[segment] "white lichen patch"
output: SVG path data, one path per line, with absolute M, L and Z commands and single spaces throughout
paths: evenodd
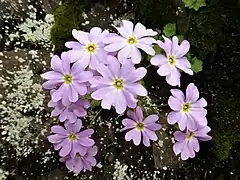
M 115 172 L 114 170 L 113 176 L 113 180 L 131 180 L 131 178 L 127 175 L 127 171 L 128 167 L 126 164 L 121 164 L 117 159 L 116 162 L 114 166 Z
M 9 172 L 4 170 L 0 168 L 0 180 L 6 180 L 9 174 Z
M 33 77 L 33 72 L 30 70 L 28 64 L 21 67 L 20 65 L 21 69 L 13 72 L 9 71 L 7 75 L 1 77 L 1 89 L 4 89 L 3 95 L 0 99 L 1 100 L 0 109 L 0 122 L 1 140 L 9 143 L 14 149 L 17 157 L 20 156 L 26 156 L 33 151 L 34 147 L 38 142 L 38 136 L 40 136 L 41 129 L 38 127 L 41 127 L 43 117 L 45 95 L 40 84 L 34 82 Z
M 43 47 L 50 47 L 52 46 L 50 42 L 50 31 L 54 21 L 53 15 L 49 14 L 46 15 L 44 20 L 37 20 L 36 17 L 36 13 L 30 12 L 29 15 L 29 17 L 21 24 L 17 26 L 17 30 L 14 34 L 10 34 L 9 37 L 10 37 L 10 41 L 13 41 L 17 39 L 22 39 L 23 42 L 29 42 L 35 44 L 41 45 Z

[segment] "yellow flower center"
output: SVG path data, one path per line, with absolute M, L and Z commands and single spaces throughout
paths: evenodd
M 176 60 L 175 60 L 174 56 L 168 56 L 168 61 L 171 66 L 174 66 L 176 64 Z
M 182 111 L 185 112 L 190 112 L 188 111 L 192 108 L 191 107 L 190 103 L 186 103 L 182 105 Z
M 93 43 L 88 43 L 90 44 L 86 45 L 86 51 L 90 54 L 94 54 L 94 53 L 96 49 L 96 45 Z
M 116 79 L 118 78 L 114 79 L 113 84 L 114 87 L 118 90 L 120 90 L 124 88 L 124 81 L 121 79 Z
M 189 132 L 188 136 L 187 137 L 188 140 L 190 140 L 194 137 L 194 133 L 193 132 Z
M 139 131 L 142 131 L 144 128 L 144 124 L 142 122 L 138 122 L 136 125 L 136 129 Z
M 131 36 L 127 39 L 127 43 L 131 45 L 138 43 L 137 42 L 137 41 L 136 37 L 132 36 Z
M 68 139 L 71 141 L 75 141 L 77 138 L 76 134 L 72 132 L 68 134 Z
M 72 82 L 72 75 L 68 74 L 64 75 L 64 82 L 67 84 L 71 84 Z

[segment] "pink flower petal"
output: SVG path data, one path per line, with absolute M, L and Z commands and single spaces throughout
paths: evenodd
M 170 74 L 166 76 L 166 79 L 167 83 L 173 86 L 178 86 L 176 85 L 180 86 L 180 75 L 181 77 L 179 70 L 178 72 L 177 68 L 173 67 L 175 68 L 171 68 L 171 70 Z
M 78 61 L 74 63 L 71 68 L 71 72 L 72 76 L 75 76 L 80 73 L 83 72 L 86 67 L 81 61 Z M 75 78 L 77 77 L 72 77 Z
M 140 144 L 141 140 L 141 132 L 136 130 L 137 129 L 134 129 L 130 130 L 130 131 L 126 133 L 125 137 L 126 141 L 134 140 L 133 141 L 136 146 L 138 146 Z
M 150 37 L 145 37 L 138 40 L 138 42 L 142 44 L 151 45 L 154 43 L 156 43 L 156 40 L 154 38 Z
M 157 66 L 159 66 L 167 63 L 168 60 L 167 57 L 161 54 L 156 54 L 158 55 L 153 56 L 150 61 L 152 65 Z
M 80 83 L 87 82 L 93 77 L 93 73 L 90 71 L 83 71 L 83 72 L 76 74 L 77 75 L 73 77 L 73 80 L 78 82 L 76 83 Z
M 157 72 L 160 76 L 164 76 L 171 75 L 170 72 L 171 74 L 171 69 L 169 68 L 171 68 L 168 63 L 161 65 L 157 71 Z
M 64 83 L 63 82 L 62 80 L 49 80 L 45 82 L 42 84 L 42 85 L 44 89 L 52 89 L 59 85 L 60 84 Z
M 76 82 L 73 82 L 72 85 L 75 91 L 80 95 L 81 95 L 81 96 L 86 94 L 87 92 L 87 88 L 85 84 Z
M 59 101 L 61 99 L 64 92 L 68 91 L 67 86 L 66 88 L 66 84 L 62 84 L 52 95 L 52 100 L 55 102 Z
M 147 91 L 141 84 L 137 83 L 132 83 L 134 84 L 127 84 L 126 83 L 125 88 L 134 95 L 145 96 L 147 96 Z
M 52 126 L 51 129 L 52 132 L 57 134 L 66 135 L 67 133 L 67 132 L 62 126 L 56 125 L 54 126 Z
M 133 34 L 139 39 L 140 38 L 144 36 L 145 36 L 144 33 L 146 29 L 146 27 L 140 23 L 137 23 L 135 26 Z
M 145 118 L 143 122 L 146 124 L 151 124 L 156 122 L 159 118 L 157 114 L 151 114 L 153 115 L 149 115 L 149 116 Z
M 192 83 L 191 83 L 187 86 L 186 93 L 186 101 L 188 101 L 192 103 L 196 102 L 198 100 L 199 96 L 199 92 L 196 86 Z
M 187 137 L 187 134 L 180 131 L 176 131 L 174 134 L 175 140 L 176 140 L 180 142 L 185 141 Z
M 127 106 L 130 108 L 136 108 L 138 100 L 136 98 L 131 92 L 126 89 L 123 91 L 125 98 L 126 96 Z
M 173 109 L 175 111 L 180 111 L 182 107 L 182 102 L 180 101 L 176 98 L 172 96 L 170 96 L 168 100 L 168 104 L 172 110 Z
M 138 106 L 137 105 L 136 111 L 136 115 L 139 121 L 142 121 L 143 119 L 143 114 L 142 109 Z
M 191 107 L 195 108 L 206 107 L 207 105 L 207 101 L 203 98 L 200 99 L 194 103 L 190 105 L 192 106 Z
M 155 50 L 151 47 L 153 46 L 141 43 L 137 43 L 139 44 L 136 44 L 136 48 L 137 47 L 141 49 L 148 54 L 152 56 L 156 55 L 155 54 Z
M 51 68 L 55 71 L 60 72 L 58 73 L 63 73 L 62 64 L 61 63 L 61 59 L 56 55 L 54 55 L 51 60 Z
M 172 95 L 182 103 L 184 103 L 185 97 L 184 93 L 180 90 L 176 89 L 171 89 L 171 91 Z
M 190 157 L 190 153 L 188 145 L 186 141 L 185 140 L 185 144 L 183 146 L 181 153 L 181 158 L 182 160 L 186 160 Z
M 156 123 L 148 123 L 144 125 L 146 126 L 145 127 L 150 130 L 152 131 L 156 131 L 161 129 L 161 125 Z
M 74 102 L 76 102 L 78 99 L 78 93 L 73 86 L 69 86 L 69 91 L 68 98 L 69 96 L 69 101 Z
M 72 148 L 72 143 L 67 139 L 66 138 L 63 142 L 63 145 L 60 151 L 59 150 L 59 155 L 63 157 L 67 156 L 70 152 Z
M 199 152 L 200 148 L 199 143 L 197 139 L 198 138 L 193 137 L 192 140 L 189 141 L 189 147 L 191 147 L 194 151 Z
M 145 127 L 143 131 L 145 132 L 149 139 L 154 140 L 152 141 L 157 141 L 158 137 L 157 139 L 157 136 L 154 131 L 152 131 L 146 128 Z
M 132 48 L 128 46 L 126 46 L 118 52 L 118 58 L 119 62 L 123 64 L 123 62 L 125 62 L 128 57 L 129 57 L 131 52 L 132 52 Z
M 48 136 L 48 141 L 52 143 L 56 143 L 54 144 L 58 143 L 60 143 L 65 140 L 63 139 L 66 139 L 66 136 L 64 135 L 55 134 L 53 135 Z
M 187 54 L 188 50 L 189 52 L 190 46 L 190 45 L 188 41 L 184 40 L 184 42 L 183 40 L 181 44 L 178 48 L 178 50 L 175 54 L 176 58 L 180 58 Z
M 63 75 L 57 72 L 53 71 L 48 71 L 50 72 L 47 72 L 41 75 L 42 78 L 50 80 L 62 80 L 63 82 Z
M 128 83 L 133 83 L 140 80 L 145 76 L 147 72 L 146 68 L 141 67 L 139 68 L 138 68 L 130 73 L 128 77 L 126 77 L 125 82 Z
M 161 48 L 165 51 L 166 55 L 171 55 L 171 53 L 172 41 L 170 39 L 163 36 L 163 38 L 165 42 L 163 43 L 162 41 L 158 40 L 157 43 Z
M 141 60 L 141 53 L 136 47 L 132 47 L 132 51 L 130 57 L 131 55 L 132 62 L 135 64 L 139 64 Z
M 134 120 L 134 121 L 138 122 L 138 119 L 136 115 L 135 111 L 128 110 L 127 112 L 127 116 Z
M 112 74 L 107 66 L 100 64 L 98 68 L 97 69 L 97 70 L 104 78 L 109 79 L 109 78 L 113 79 L 114 77 L 113 78 Z
M 169 113 L 167 119 L 169 124 L 173 125 L 174 124 L 179 121 L 182 117 L 181 112 L 180 112 L 173 111 Z
M 113 90 L 111 91 L 110 91 L 106 94 L 102 100 L 101 105 L 101 106 L 103 109 L 107 109 L 110 110 L 112 105 L 114 104 L 116 96 L 115 97 L 116 92 Z
M 120 114 L 124 113 L 127 107 L 127 104 L 126 99 L 123 93 L 124 92 L 118 91 L 120 92 L 116 93 L 115 102 L 115 108 L 117 113 Z
M 73 37 L 79 41 L 82 45 L 85 45 L 89 43 L 89 33 L 74 29 L 73 28 L 72 33 Z
M 125 42 L 122 42 L 118 43 L 113 43 L 108 45 L 104 47 L 104 51 L 105 50 L 108 52 L 115 52 L 121 49 L 126 46 L 126 43 Z
M 73 41 L 69 41 L 65 43 L 65 45 L 67 48 L 76 49 L 80 49 L 84 46 L 82 45 L 78 42 Z
M 102 88 L 101 88 L 97 90 L 91 94 L 91 97 L 96 100 L 101 100 L 105 97 L 108 92 L 113 91 L 114 91 L 114 88 L 112 87 L 104 87 Z
M 185 141 L 181 142 L 176 142 L 173 146 L 173 150 L 175 154 L 176 155 L 180 154 L 182 151 L 184 144 L 185 146 Z
M 96 41 L 100 36 L 102 32 L 102 29 L 98 27 L 93 27 L 90 31 L 89 39 L 92 43 L 92 41 Z
M 147 147 L 151 146 L 150 145 L 150 141 L 148 137 L 148 136 L 145 131 L 142 131 L 143 144 Z
M 185 113 L 180 113 L 181 117 L 178 121 L 179 128 L 182 132 L 183 131 L 186 129 L 187 123 L 187 117 Z
M 186 73 L 190 75 L 193 75 L 193 71 L 189 68 L 191 67 L 190 62 L 185 58 L 181 58 L 183 59 L 176 59 L 176 67 L 180 69 Z
M 133 26 L 134 26 L 132 22 L 127 20 L 122 20 L 122 24 L 123 24 L 122 28 L 124 28 L 127 35 L 130 36 L 133 34 Z
M 133 128 L 136 126 L 136 122 L 131 119 L 127 118 L 123 119 L 122 123 L 123 125 L 128 127 Z

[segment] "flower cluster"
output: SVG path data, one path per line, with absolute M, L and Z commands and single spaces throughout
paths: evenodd
M 77 63 L 71 64 L 70 54 L 64 51 L 61 55 L 61 58 L 56 55 L 52 56 L 51 65 L 52 71 L 47 72 L 42 75 L 43 78 L 48 80 L 42 85 L 46 89 L 51 89 L 51 100 L 48 104 L 48 106 L 55 109 L 51 113 L 52 116 L 59 116 L 60 122 L 65 122 L 64 127 L 59 125 L 52 126 L 51 130 L 54 134 L 49 136 L 48 139 L 53 145 L 55 150 L 60 150 L 59 155 L 63 158 L 68 158 L 68 161 L 66 161 L 66 165 L 70 170 L 76 173 L 86 169 L 91 170 L 90 166 L 94 166 L 97 164 L 92 160 L 95 153 L 91 153 L 89 155 L 88 151 L 92 151 L 93 145 L 96 143 L 90 137 L 95 132 L 91 129 L 87 129 L 83 131 L 80 131 L 82 127 L 82 122 L 81 118 L 87 115 L 86 109 L 89 109 L 90 103 L 82 97 L 87 93 L 89 88 L 88 85 L 89 80 L 93 77 L 93 73 L 86 70 L 86 65 L 81 63 Z M 82 159 L 82 165 L 80 168 L 78 161 L 74 161 L 80 158 Z M 69 168 L 69 162 L 74 162 L 71 167 Z M 93 156 L 89 159 L 84 157 L 88 157 L 91 155 Z
M 174 135 L 176 142 L 173 147 L 174 153 L 177 155 L 181 153 L 181 159 L 186 160 L 186 159 L 195 157 L 195 152 L 199 152 L 199 144 L 198 140 L 205 141 L 211 140 L 211 137 L 206 134 L 211 130 L 207 125 L 207 121 L 206 117 L 207 111 L 204 107 L 208 105 L 204 98 L 199 98 L 199 92 L 196 86 L 191 82 L 186 89 L 186 98 L 182 91 L 177 89 L 171 89 L 172 96 L 169 97 L 168 102 L 169 106 L 173 111 L 168 114 L 168 123 L 172 125 L 178 123 L 180 131 L 175 131 Z
M 161 76 L 166 76 L 166 81 L 173 86 L 180 85 L 180 70 L 191 75 L 193 74 L 190 63 L 185 56 L 190 47 L 189 42 L 185 40 L 178 46 L 178 37 L 173 37 L 172 41 L 164 36 L 165 43 L 152 37 L 158 34 L 151 29 L 148 29 L 139 22 L 135 25 L 131 22 L 123 19 L 120 27 L 115 27 L 119 34 L 111 33 L 98 27 L 94 27 L 88 32 L 73 29 L 72 34 L 76 41 L 69 41 L 64 44 L 69 50 L 61 54 L 61 57 L 54 55 L 51 60 L 51 71 L 42 74 L 42 77 L 48 81 L 43 83 L 43 88 L 50 90 L 51 100 L 48 104 L 48 107 L 53 108 L 51 115 L 59 118 L 61 124 L 50 127 L 53 134 L 47 137 L 61 157 L 60 161 L 65 163 L 67 168 L 75 173 L 92 169 L 97 163 L 94 157 L 97 153 L 97 148 L 94 141 L 91 137 L 94 132 L 92 129 L 88 129 L 82 130 L 83 119 L 87 114 L 87 110 L 90 106 L 90 102 L 84 96 L 90 94 L 92 99 L 101 101 L 101 108 L 110 110 L 113 107 L 118 114 L 123 114 L 128 108 L 135 109 L 126 111 L 128 118 L 123 119 L 122 123 L 124 126 L 121 131 L 129 130 L 125 136 L 126 141 L 133 140 L 134 145 L 138 145 L 142 142 L 146 146 L 150 146 L 150 140 L 156 141 L 158 136 L 154 133 L 161 128 L 160 124 L 156 123 L 159 117 L 155 113 L 144 118 L 142 109 L 137 105 L 139 96 L 147 96 L 148 92 L 140 82 L 146 75 L 147 69 L 143 67 L 135 67 L 135 64 L 139 64 L 142 58 L 141 51 L 153 56 L 150 64 L 160 67 L 156 72 Z M 181 132 L 176 132 L 175 137 L 178 142 L 174 146 L 174 151 L 177 155 L 181 152 L 183 159 L 194 156 L 194 152 L 199 150 L 197 139 L 204 140 L 210 139 L 206 134 L 210 129 L 207 126 L 206 111 L 203 107 L 208 103 L 203 99 L 197 100 L 199 95 L 197 90 L 193 84 L 187 90 L 187 95 L 186 100 L 181 90 L 171 90 L 173 95 L 169 99 L 169 105 L 174 111 L 169 114 L 168 119 L 170 124 L 178 123 L 181 131 L 186 130 L 186 135 Z M 166 55 L 156 54 L 153 48 L 154 43 L 158 45 L 165 51 Z M 193 140 L 191 144 L 192 149 L 184 142 L 189 142 Z

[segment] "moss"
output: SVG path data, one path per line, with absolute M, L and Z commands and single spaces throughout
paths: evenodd
M 65 42 L 73 38 L 71 33 L 73 28 L 78 29 L 82 28 L 81 24 L 84 20 L 82 16 L 82 14 L 87 5 L 87 3 L 83 0 L 64 0 L 62 4 L 57 7 L 56 8 L 53 13 L 55 22 L 51 30 L 51 40 L 52 42 L 55 46 L 55 50 L 56 52 L 60 52 L 66 50 L 65 45 L 64 47 Z
M 234 100 L 239 98 L 237 96 L 231 97 L 231 95 L 227 92 L 223 93 L 217 93 L 214 99 L 214 103 L 209 115 L 210 116 L 209 120 L 212 127 L 213 140 L 215 143 L 214 152 L 216 156 L 218 161 L 227 160 L 229 156 L 231 151 L 234 147 L 235 143 L 239 142 L 240 138 L 240 133 L 238 125 L 239 121 L 240 113 L 239 108 L 240 110 L 240 105 L 239 101 Z

